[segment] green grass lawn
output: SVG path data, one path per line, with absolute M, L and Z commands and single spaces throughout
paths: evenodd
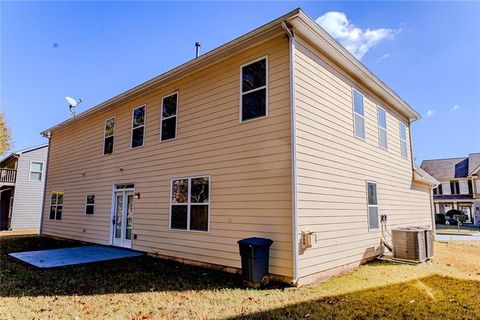
M 463 226 L 449 225 L 438 225 L 437 223 L 436 228 L 436 232 L 439 234 L 452 234 L 457 235 L 455 234 L 464 235 L 468 235 L 477 234 L 480 232 L 480 228 L 478 227 Z
M 180 264 L 147 256 L 53 269 L 37 269 L 8 256 L 12 252 L 74 246 L 78 243 L 36 236 L 0 237 L 0 319 L 241 319 L 245 318 L 262 319 L 480 319 L 480 244 L 470 243 L 435 243 L 436 256 L 433 263 L 413 266 L 379 262 L 370 263 L 359 268 L 354 272 L 308 287 L 292 288 L 277 284 L 263 290 L 245 289 L 239 276 Z

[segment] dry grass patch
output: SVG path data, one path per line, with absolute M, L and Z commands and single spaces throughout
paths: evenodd
M 480 261 L 480 245 L 460 243 L 435 243 L 436 255 L 433 263 L 414 266 L 377 262 L 364 265 L 353 272 L 309 287 L 291 288 L 278 284 L 265 290 L 244 289 L 239 276 L 179 264 L 146 256 L 77 266 L 42 270 L 22 263 L 8 256 L 10 252 L 74 246 L 78 243 L 41 237 L 5 237 L 1 240 L 0 301 L 0 319 L 169 319 L 206 319 L 243 318 L 266 319 L 276 318 L 339 319 L 394 319 L 407 318 L 430 319 L 476 319 L 480 311 L 480 276 L 474 271 Z

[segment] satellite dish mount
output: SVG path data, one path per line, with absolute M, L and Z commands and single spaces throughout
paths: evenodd
M 69 104 L 69 110 L 73 117 L 74 116 L 76 115 L 75 108 L 75 107 L 83 101 L 80 97 L 78 100 L 78 101 L 68 96 L 65 97 L 66 100 Z

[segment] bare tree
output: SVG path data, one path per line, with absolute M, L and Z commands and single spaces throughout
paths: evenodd
M 11 135 L 10 130 L 7 125 L 5 120 L 5 116 L 3 112 L 0 112 L 0 155 L 4 154 L 10 149 L 11 145 Z

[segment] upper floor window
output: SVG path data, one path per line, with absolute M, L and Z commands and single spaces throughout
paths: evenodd
M 62 191 L 53 191 L 51 195 L 50 214 L 49 218 L 52 220 L 61 220 L 62 216 L 63 208 L 63 202 L 64 192 Z
M 85 210 L 85 214 L 89 215 L 93 215 L 94 214 L 95 206 L 95 194 L 88 194 L 86 197 Z
M 441 185 L 441 193 L 439 194 L 446 195 L 450 195 L 451 193 L 451 183 L 449 182 L 442 182 Z
M 115 117 L 111 117 L 113 118 L 110 118 L 105 121 L 104 136 L 104 155 L 113 153 L 114 142 L 115 126 L 115 121 L 116 121 Z
M 132 120 L 132 129 L 131 144 L 131 148 L 140 147 L 144 145 L 145 123 L 145 118 L 146 106 L 144 105 L 133 109 Z
M 386 110 L 379 106 L 377 108 L 378 125 L 379 143 L 380 148 L 386 149 L 388 148 L 387 135 L 387 125 Z
M 463 195 L 468 194 L 470 194 L 469 185 L 468 181 L 459 181 L 458 188 L 458 193 Z
M 367 182 L 367 190 L 368 212 L 368 222 L 369 230 L 374 230 L 379 228 L 378 209 L 377 191 L 377 187 L 376 183 L 372 182 Z
M 209 185 L 209 177 L 194 177 L 192 178 L 184 178 L 172 180 L 171 188 L 170 213 L 170 228 L 175 229 L 197 231 L 209 231 L 209 196 L 210 192 Z
M 32 181 L 42 181 L 43 173 L 43 167 L 44 163 L 42 162 L 31 162 L 30 167 L 29 180 Z
M 400 120 L 399 125 L 400 144 L 401 150 L 401 154 L 404 159 L 407 159 L 408 157 L 407 139 L 406 130 L 406 125 L 402 122 Z
M 267 94 L 267 85 L 268 81 L 267 77 L 268 63 L 266 57 L 245 65 L 241 66 L 241 114 L 240 114 L 242 122 L 266 116 L 268 111 L 267 110 L 268 101 Z
M 361 139 L 365 139 L 365 127 L 364 108 L 364 104 L 363 95 L 357 91 L 358 90 L 353 89 L 353 98 L 354 120 L 354 125 L 355 137 L 357 137 Z
M 162 102 L 161 123 L 161 127 L 160 140 L 163 141 L 168 140 L 175 139 L 176 135 L 177 125 L 177 115 L 178 95 L 179 94 L 175 93 L 168 96 L 162 98 Z
M 476 193 L 480 194 L 480 179 L 477 179 L 476 182 Z

